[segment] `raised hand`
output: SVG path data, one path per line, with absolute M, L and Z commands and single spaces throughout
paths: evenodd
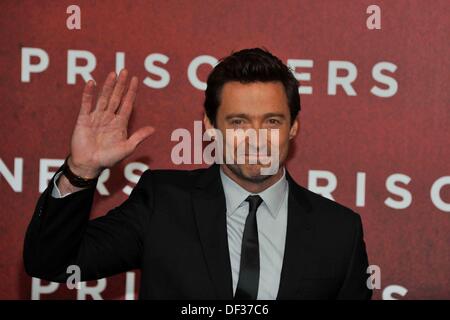
M 111 167 L 133 153 L 137 146 L 154 132 L 154 128 L 150 126 L 142 127 L 129 137 L 127 132 L 129 119 L 132 112 L 138 85 L 138 77 L 132 77 L 127 91 L 127 70 L 123 69 L 116 80 L 116 72 L 111 72 L 107 77 L 101 93 L 93 111 L 94 81 L 88 81 L 83 91 L 81 107 L 71 139 L 71 154 L 68 161 L 69 166 L 74 173 L 85 178 L 92 178 L 98 176 L 103 169 Z

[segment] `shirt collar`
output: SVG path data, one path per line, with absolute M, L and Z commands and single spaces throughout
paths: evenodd
M 245 200 L 248 196 L 253 194 L 243 188 L 224 173 L 221 167 L 220 170 L 220 175 L 225 195 L 226 201 L 227 215 L 231 215 L 235 212 L 237 208 L 243 205 Z M 287 191 L 288 185 L 286 177 L 285 169 L 283 166 L 283 176 L 274 184 L 268 188 L 257 194 L 263 199 L 263 201 L 273 218 L 276 218 L 284 199 L 284 196 Z

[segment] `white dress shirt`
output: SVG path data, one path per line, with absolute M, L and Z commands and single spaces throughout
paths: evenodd
M 283 167 L 283 176 L 275 184 L 258 194 L 263 200 L 257 211 L 258 236 L 260 256 L 260 273 L 259 286 L 257 300 L 275 300 L 277 296 L 279 287 L 286 239 L 288 203 L 288 183 L 285 176 L 285 171 Z M 233 293 L 235 293 L 239 277 L 241 248 L 243 233 L 247 216 L 249 212 L 249 203 L 245 200 L 251 193 L 244 189 L 230 178 L 220 168 L 220 174 L 226 199 L 228 243 L 232 273 L 233 289 Z

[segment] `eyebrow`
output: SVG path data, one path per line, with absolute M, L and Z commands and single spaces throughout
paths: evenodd
M 242 113 L 233 113 L 235 114 L 230 114 L 225 117 L 226 121 L 227 120 L 234 118 L 243 118 L 247 119 L 249 118 L 248 114 Z M 278 117 L 284 119 L 286 118 L 284 114 L 280 113 L 267 113 L 263 115 L 263 118 Z

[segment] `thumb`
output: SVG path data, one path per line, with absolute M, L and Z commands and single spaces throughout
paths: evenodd
M 147 126 L 142 128 L 141 128 L 134 133 L 130 137 L 127 141 L 128 146 L 133 150 L 142 142 L 147 138 L 154 133 L 155 129 L 155 128 L 151 126 Z

